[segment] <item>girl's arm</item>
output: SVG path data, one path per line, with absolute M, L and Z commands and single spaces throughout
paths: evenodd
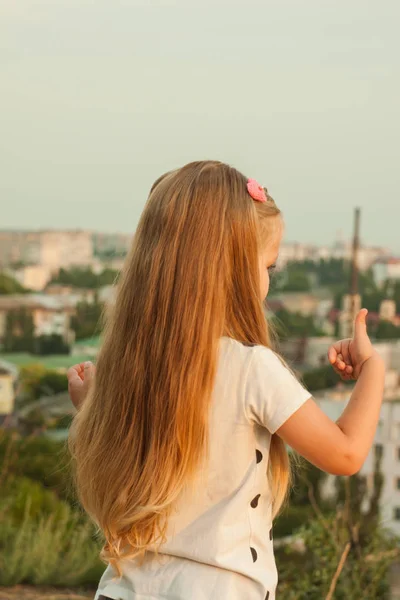
M 335 423 L 328 418 L 311 398 L 293 415 L 289 418 L 277 432 L 282 439 L 302 456 L 321 469 L 336 475 L 351 475 L 357 472 L 363 464 L 372 445 L 379 417 L 383 396 L 385 369 L 383 361 L 372 347 L 367 334 L 365 322 L 366 311 L 361 311 L 357 317 L 353 339 L 339 342 L 329 350 L 329 359 L 335 370 L 341 374 L 344 380 L 353 377 L 358 379 L 348 404 L 339 420 Z

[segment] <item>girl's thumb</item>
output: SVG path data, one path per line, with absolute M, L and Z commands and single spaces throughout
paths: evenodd
M 363 309 L 361 310 L 360 310 L 355 319 L 354 335 L 354 339 L 362 337 L 367 335 L 367 329 L 366 318 L 368 313 L 368 309 Z

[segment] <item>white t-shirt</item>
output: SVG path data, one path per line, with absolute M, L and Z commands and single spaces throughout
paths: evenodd
M 200 469 L 196 482 L 182 492 L 169 523 L 167 542 L 162 547 L 160 555 L 147 561 L 139 567 L 135 560 L 122 562 L 123 577 L 118 580 L 112 568 L 107 568 L 100 582 L 96 598 L 101 594 L 120 600 L 274 600 L 277 578 L 272 538 L 271 496 L 266 474 L 271 436 L 311 396 L 270 349 L 259 346 L 249 347 L 228 338 L 222 338 L 216 379 L 210 413 L 209 451 L 207 469 Z

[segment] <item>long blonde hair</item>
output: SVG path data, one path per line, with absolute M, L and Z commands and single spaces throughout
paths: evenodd
M 243 343 L 270 346 L 270 337 L 260 295 L 259 246 L 271 239 L 280 212 L 271 197 L 265 204 L 252 201 L 246 189 L 247 178 L 232 167 L 216 161 L 195 162 L 161 177 L 153 186 L 136 232 L 132 248 L 119 281 L 115 306 L 108 318 L 94 384 L 72 426 L 70 440 L 79 498 L 84 508 L 103 531 L 106 541 L 102 556 L 121 573 L 118 563 L 123 558 L 143 556 L 147 549 L 157 547 L 164 541 L 171 507 L 186 483 L 194 476 L 207 449 L 208 414 L 216 370 L 220 336 L 227 335 Z M 286 449 L 279 437 L 273 436 L 269 472 L 276 513 L 284 499 L 289 481 L 289 465 Z

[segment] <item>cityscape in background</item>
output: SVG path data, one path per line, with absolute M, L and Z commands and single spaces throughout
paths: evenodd
M 361 307 L 368 309 L 368 334 L 385 363 L 384 400 L 371 449 L 360 472 L 347 476 L 329 474 L 304 459 L 288 448 L 291 476 L 287 499 L 270 528 L 252 532 L 269 552 L 253 565 L 238 544 L 223 559 L 237 556 L 250 585 L 248 594 L 273 551 L 279 580 L 276 596 L 279 600 L 400 600 L 400 245 L 397 196 L 399 188 L 400 3 L 307 1 L 191 2 L 180 0 L 136 0 L 117 2 L 7 0 L 1 3 L 0 36 L 1 86 L 0 192 L 3 207 L 0 229 L 0 600 L 93 600 L 105 567 L 101 557 L 105 539 L 124 553 L 116 538 L 143 515 L 144 531 L 150 531 L 159 494 L 150 481 L 137 512 L 92 481 L 93 503 L 98 507 L 107 495 L 100 526 L 82 506 L 74 476 L 74 461 L 67 443 L 76 414 L 68 393 L 68 368 L 89 361 L 99 364 L 106 318 L 116 303 L 118 285 L 149 190 L 160 177 L 194 161 L 215 157 L 268 187 L 284 216 L 286 233 L 276 265 L 270 268 L 270 289 L 264 308 L 272 345 L 331 421 L 337 421 L 351 398 L 356 382 L 341 380 L 328 361 L 327 352 L 333 342 L 353 335 L 354 316 Z M 91 431 L 92 450 L 104 454 L 103 479 L 115 481 L 115 451 L 119 445 L 128 463 L 146 462 L 147 435 L 138 457 L 136 439 L 122 434 L 131 425 L 114 418 L 114 434 L 99 440 L 95 429 L 106 431 L 101 393 Z M 358 441 L 366 437 L 349 410 L 344 431 L 350 458 L 359 456 Z M 247 499 L 250 511 L 273 511 L 274 489 L 271 493 Z M 257 474 L 265 467 L 279 485 L 283 470 L 268 459 L 257 465 Z M 116 374 L 111 372 L 117 391 L 115 401 L 129 392 Z M 224 527 L 217 533 L 229 538 L 241 533 L 239 521 L 236 530 Z M 131 397 L 121 419 L 128 419 L 138 398 Z M 201 582 L 176 596 L 191 600 Z M 146 431 L 151 433 L 151 411 L 144 410 Z M 142 584 L 145 589 L 162 587 L 162 579 Z M 127 583 L 123 597 L 141 594 Z M 206 513 L 212 528 L 219 507 Z M 365 398 L 357 394 L 353 407 L 365 406 Z M 183 460 L 188 449 L 181 444 L 176 460 Z M 222 461 L 233 462 L 221 443 Z M 175 506 L 162 506 L 167 521 Z M 218 573 L 204 564 L 200 573 Z M 142 388 L 154 389 L 150 376 Z M 236 595 L 232 586 L 224 595 Z
M 44 230 L 40 231 L 0 231 L 0 424 L 4 430 L 18 430 L 23 435 L 44 436 L 47 440 L 65 441 L 74 411 L 67 392 L 66 371 L 74 363 L 95 359 L 101 342 L 102 315 L 105 308 L 114 302 L 116 281 L 130 247 L 132 236 L 85 231 Z M 384 403 L 374 445 L 361 471 L 366 483 L 367 498 L 374 498 L 377 459 L 384 479 L 379 499 L 382 522 L 395 534 L 400 534 L 400 312 L 400 258 L 393 255 L 389 248 L 360 244 L 358 240 L 339 240 L 324 246 L 285 242 L 281 248 L 277 273 L 272 282 L 266 313 L 277 332 L 279 349 L 295 370 L 326 414 L 336 421 L 350 397 L 352 386 L 339 381 L 327 361 L 327 349 L 336 338 L 351 335 L 351 323 L 355 313 L 362 305 L 369 309 L 368 321 L 370 334 L 387 367 Z M 335 495 L 335 477 L 327 476 L 321 489 L 321 497 L 327 500 Z

